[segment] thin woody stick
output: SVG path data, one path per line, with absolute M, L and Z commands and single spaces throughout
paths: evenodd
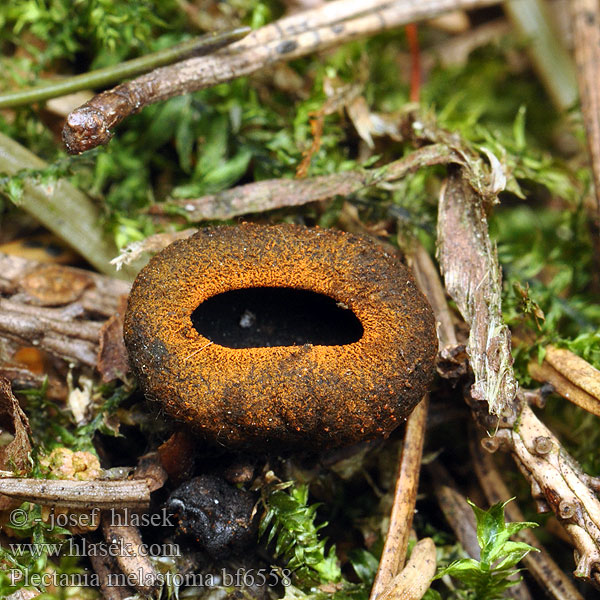
M 261 212 L 283 207 L 297 206 L 334 197 L 336 195 L 347 196 L 362 189 L 382 183 L 397 180 L 423 167 L 451 162 L 462 163 L 462 159 L 459 154 L 451 151 L 447 146 L 440 144 L 433 144 L 419 149 L 403 158 L 376 169 L 361 169 L 303 179 L 273 179 L 260 181 L 239 186 L 213 194 L 193 199 L 184 199 L 171 202 L 166 206 L 178 206 L 185 210 L 187 218 L 191 221 L 197 221 L 209 219 L 225 219 L 253 212 Z M 151 208 L 151 214 L 163 214 L 166 210 L 165 205 L 158 204 Z
M 423 0 L 418 3 L 408 0 L 392 2 L 371 1 L 367 4 L 344 0 L 338 0 L 323 7 L 293 16 L 259 30 L 226 49 L 205 57 L 194 58 L 153 71 L 141 77 L 100 94 L 70 114 L 63 130 L 63 139 L 69 153 L 77 154 L 108 142 L 112 134 L 110 130 L 128 116 L 140 111 L 146 105 L 245 76 L 283 60 L 290 60 L 368 35 L 383 31 L 415 21 L 433 17 L 448 11 L 496 4 L 500 0 Z M 358 17 L 370 8 L 374 10 Z
M 435 546 L 431 538 L 422 538 L 415 546 L 406 567 L 393 579 L 388 587 L 381 596 L 381 600 L 420 600 L 425 594 L 435 573 L 436 565 L 436 555 Z
M 85 509 L 121 507 L 148 507 L 150 500 L 150 490 L 147 480 L 118 480 L 114 481 L 106 480 L 81 481 L 73 480 L 52 480 L 21 478 L 0 478 L 0 494 L 8 496 L 22 501 L 33 502 L 42 505 L 65 507 L 71 509 Z
M 230 31 L 208 34 L 185 41 L 173 46 L 115 65 L 48 83 L 32 88 L 7 93 L 0 95 L 0 108 L 13 108 L 62 96 L 82 90 L 105 86 L 159 67 L 191 57 L 209 53 L 248 34 L 250 30 L 247 26 Z
M 403 450 L 399 465 L 394 494 L 394 499 L 388 532 L 377 572 L 370 595 L 370 600 L 374 600 L 386 591 L 394 579 L 402 570 L 407 550 L 409 535 L 413 518 L 416 499 L 427 418 L 428 397 L 426 395 L 413 411 L 407 421 Z
M 522 541 L 541 550 L 538 552 L 530 552 L 524 557 L 523 562 L 541 587 L 556 600 L 582 600 L 582 596 L 577 591 L 571 581 L 556 564 L 530 529 L 520 530 L 516 537 Z M 477 476 L 488 501 L 492 504 L 509 500 L 512 496 L 499 473 L 490 454 L 484 451 L 476 442 L 474 436 L 471 435 L 470 444 L 471 455 Z M 508 519 L 513 522 L 526 521 L 516 502 L 512 502 L 505 506 L 505 513 Z

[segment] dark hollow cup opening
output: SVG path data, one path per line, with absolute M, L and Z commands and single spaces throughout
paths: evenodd
M 216 344 L 231 348 L 242 348 L 311 345 L 345 345 L 359 341 L 364 333 L 362 325 L 354 313 L 333 298 L 312 291 L 281 287 L 260 287 L 233 290 L 211 297 L 198 306 L 191 315 L 192 323 L 196 331 Z

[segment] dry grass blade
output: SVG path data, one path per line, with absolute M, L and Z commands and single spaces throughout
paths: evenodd
M 87 195 L 77 189 L 65 179 L 61 179 L 50 185 L 28 179 L 23 183 L 23 193 L 19 203 L 20 208 L 33 216 L 35 220 L 57 235 L 102 273 L 111 273 L 113 269 L 108 262 L 116 252 L 116 247 L 113 241 L 99 224 L 102 220 L 102 212 Z M 25 169 L 44 169 L 49 165 L 15 141 L 0 133 L 0 174 L 13 176 Z M 121 279 L 134 278 L 135 269 L 127 269 L 121 273 Z
M 530 552 L 522 559 L 525 565 L 541 587 L 555 600 L 584 600 L 571 581 L 552 559 L 530 529 L 523 529 L 516 535 L 517 539 L 541 550 L 540 552 Z M 470 443 L 471 456 L 477 477 L 489 503 L 493 504 L 507 501 L 512 497 L 497 469 L 490 454 L 485 451 L 476 443 L 475 436 L 471 436 Z M 505 515 L 511 522 L 520 522 L 525 521 L 525 517 L 515 502 L 511 502 L 505 506 Z
M 571 0 L 571 10 L 574 46 L 578 81 L 580 92 L 582 109 L 592 166 L 597 206 L 600 212 L 600 88 L 598 84 L 600 77 L 600 7 L 597 0 Z
M 394 578 L 400 571 L 405 559 L 416 499 L 426 425 L 428 399 L 427 395 L 413 411 L 407 421 L 403 450 L 400 458 L 389 528 L 378 569 L 370 596 L 371 600 L 382 597 Z
M 501 275 L 495 249 L 490 242 L 483 203 L 481 199 L 459 173 L 451 175 L 440 196 L 438 219 L 438 257 L 448 293 L 455 301 L 464 319 L 470 326 L 468 349 L 470 363 L 476 379 L 470 394 L 476 399 L 487 402 L 490 412 L 498 414 L 511 402 L 517 392 L 517 384 L 512 369 L 510 333 L 502 319 L 501 308 Z
M 577 85 L 574 66 L 568 52 L 562 44 L 559 35 L 554 29 L 552 19 L 549 13 L 548 3 L 543 0 L 509 0 L 502 5 L 513 25 L 527 44 L 527 50 L 534 68 L 552 100 L 557 108 L 562 111 L 572 108 L 577 99 Z

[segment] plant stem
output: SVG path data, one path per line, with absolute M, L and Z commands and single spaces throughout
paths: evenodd
M 63 178 L 52 184 L 41 184 L 32 179 L 25 180 L 22 198 L 18 206 L 29 213 L 43 225 L 66 242 L 102 273 L 108 274 L 131 280 L 135 275 L 137 269 L 129 267 L 116 273 L 109 261 L 118 253 L 112 238 L 103 231 L 101 223 L 101 212 L 91 199 Z M 0 172 L 12 176 L 25 169 L 42 169 L 48 166 L 45 162 L 13 140 L 0 133 Z
M 80 90 L 103 87 L 122 80 L 183 59 L 208 53 L 242 38 L 250 32 L 250 28 L 242 27 L 230 31 L 208 34 L 182 42 L 172 47 L 163 49 L 156 52 L 111 66 L 36 87 L 0 95 L 0 108 L 12 108 L 27 105 L 76 92 Z

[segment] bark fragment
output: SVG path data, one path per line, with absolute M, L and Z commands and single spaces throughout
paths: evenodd
M 461 171 L 455 171 L 449 177 L 440 197 L 438 224 L 438 256 L 447 291 L 456 303 L 460 312 L 471 329 L 467 348 L 475 380 L 471 393 L 476 400 L 487 401 L 491 413 L 498 414 L 515 398 L 518 386 L 512 370 L 511 341 L 510 332 L 502 320 L 501 307 L 501 275 L 495 248 L 489 239 L 486 215 L 482 200 L 462 176 Z

